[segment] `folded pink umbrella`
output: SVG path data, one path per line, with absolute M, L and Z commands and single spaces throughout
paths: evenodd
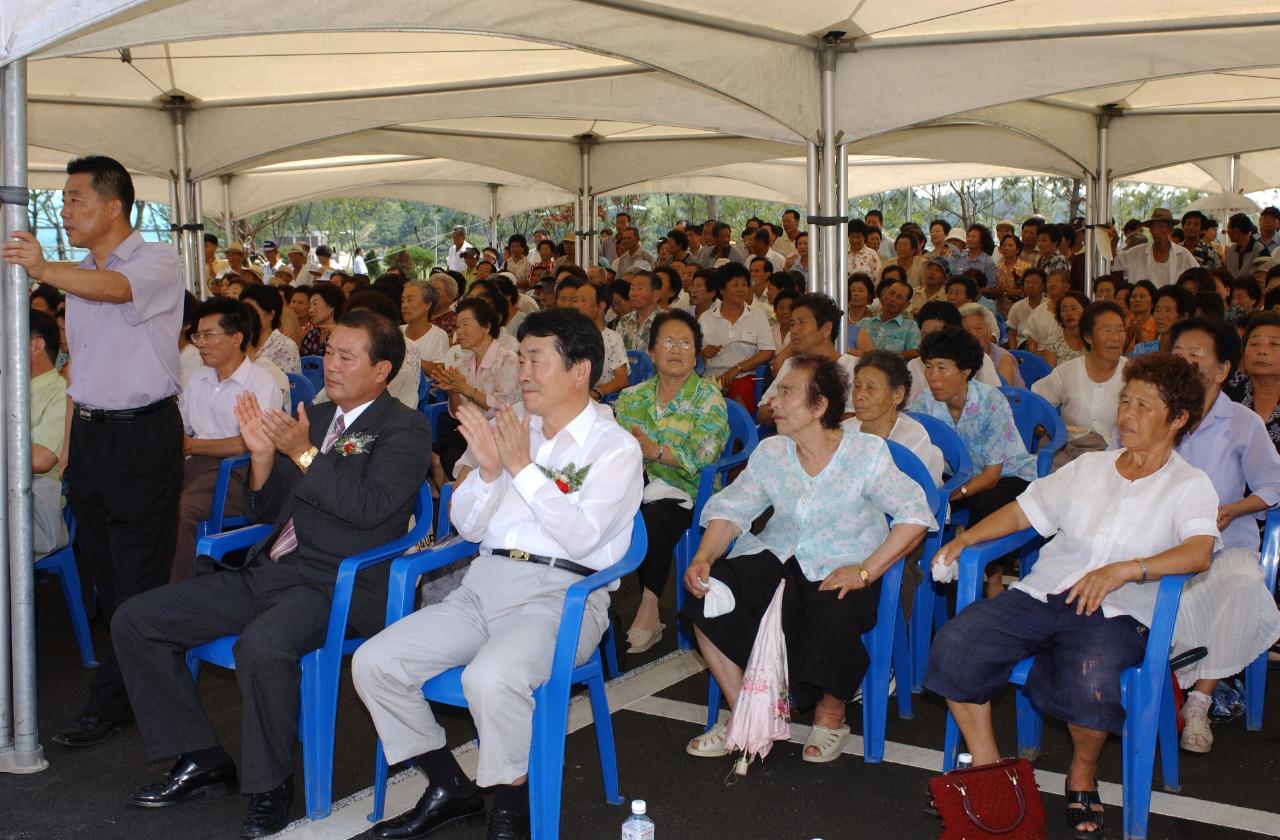
M 790 712 L 787 651 L 782 625 L 782 604 L 785 580 L 778 586 L 759 626 L 745 672 L 739 697 L 727 728 L 727 747 L 731 750 L 743 750 L 733 769 L 739 776 L 745 775 L 751 759 L 757 757 L 763 760 L 775 741 L 788 739 L 790 735 Z

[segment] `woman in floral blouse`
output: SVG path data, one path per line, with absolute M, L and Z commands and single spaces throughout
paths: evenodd
M 697 321 L 684 311 L 673 309 L 658 315 L 650 332 L 648 349 L 656 371 L 653 378 L 622 391 L 615 407 L 616 421 L 635 436 L 641 446 L 645 461 L 647 482 L 641 511 L 648 536 L 648 550 L 638 573 L 643 588 L 640 607 L 628 633 L 629 653 L 642 653 L 661 640 L 665 626 L 659 620 L 659 601 L 668 576 L 675 546 L 692 521 L 692 509 L 702 467 L 719 460 L 729 433 L 726 403 L 716 384 L 694 374 L 694 365 L 702 350 L 702 333 Z
M 996 300 L 999 313 L 1006 317 L 1013 302 L 1021 297 L 1022 291 L 1021 279 L 1023 274 L 1032 265 L 1021 257 L 1021 241 L 1015 236 L 1008 234 L 1001 239 L 998 250 L 999 258 L 996 262 L 996 277 L 994 286 L 986 291 L 987 296 Z
M 804 761 L 823 763 L 834 760 L 850 737 L 844 714 L 870 663 L 858 637 L 876 624 L 881 575 L 914 547 L 934 521 L 921 487 L 897 469 L 883 439 L 840 426 L 849 383 L 835 361 L 802 354 L 793 358 L 772 403 L 778 434 L 759 443 L 740 477 L 707 502 L 700 519 L 706 530 L 683 582 L 693 597 L 687 600 L 682 614 L 693 623 L 700 651 L 733 710 L 743 689 L 743 674 L 760 622 L 780 582 L 784 582 L 781 618 L 788 649 L 789 685 L 797 709 L 816 705 L 813 726 L 803 752 Z M 726 753 L 726 724 L 722 722 L 689 743 L 686 751 L 695 756 L 720 756 Z M 733 596 L 733 606 L 725 613 L 708 615 L 706 594 L 723 585 Z M 770 506 L 774 513 L 760 535 L 751 533 L 752 523 Z M 721 558 L 736 539 L 730 557 Z

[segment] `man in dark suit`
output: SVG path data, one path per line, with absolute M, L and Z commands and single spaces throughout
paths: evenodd
M 325 357 L 325 385 L 332 402 L 292 418 L 278 410 L 263 413 L 252 394 L 242 396 L 235 407 L 242 438 L 251 455 L 248 508 L 255 521 L 276 523 L 272 535 L 249 550 L 244 568 L 198 576 L 137 596 L 119 609 L 112 622 L 113 639 L 149 760 L 178 756 L 165 779 L 131 793 L 129 803 L 141 807 L 166 807 L 198 795 L 213 796 L 234 792 L 237 767 L 219 744 L 184 662 L 185 650 L 227 634 L 240 634 L 235 647 L 236 677 L 242 693 L 242 791 L 252 794 L 240 836 L 259 837 L 281 830 L 288 821 L 299 713 L 300 657 L 324 643 L 336 573 L 342 560 L 405 535 L 417 493 L 427 477 L 431 447 L 429 426 L 422 415 L 402 405 L 385 391 L 406 355 L 402 335 L 385 317 L 367 310 L 346 314 L 332 330 Z M 357 632 L 369 636 L 381 629 L 385 613 L 387 566 L 361 572 L 353 595 L 350 624 Z

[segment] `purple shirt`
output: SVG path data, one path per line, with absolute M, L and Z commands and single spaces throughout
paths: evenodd
M 161 243 L 146 243 L 136 230 L 111 253 L 102 269 L 122 273 L 129 281 L 133 300 L 118 304 L 91 301 L 70 294 L 66 295 L 66 327 L 68 350 L 72 360 L 69 394 L 77 405 L 108 410 L 139 408 L 176 394 L 180 389 L 178 336 L 182 323 L 184 284 L 181 265 L 173 246 Z M 91 254 L 79 266 L 92 271 L 99 268 Z

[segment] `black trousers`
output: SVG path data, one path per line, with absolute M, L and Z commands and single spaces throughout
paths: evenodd
M 967 527 L 972 527 L 982 520 L 1016 499 L 1028 486 L 1028 482 L 1018 477 L 1006 476 L 999 479 L 996 485 L 984 491 L 959 502 L 952 502 L 953 510 L 969 510 L 969 519 Z M 997 566 L 1006 570 L 1011 569 L 1013 554 L 992 562 L 987 568 Z
M 687 598 L 681 614 L 694 624 L 720 651 L 741 668 L 746 668 L 761 621 L 780 581 L 786 581 L 782 604 L 782 622 L 787 648 L 790 691 L 794 699 L 793 711 L 814 707 L 824 691 L 847 703 L 853 698 L 871 662 L 860 636 L 876 625 L 881 582 L 873 582 L 869 587 L 850 592 L 841 600 L 836 591 L 819 591 L 820 581 L 809 581 L 794 556 L 784 563 L 770 552 L 718 560 L 711 568 L 711 575 L 725 583 L 734 594 L 735 608 L 727 614 L 711 618 L 703 616 L 704 598 Z
M 175 547 L 182 480 L 182 422 L 175 400 L 155 412 L 122 421 L 88 421 L 74 416 L 70 430 L 67 497 L 77 524 L 78 557 L 92 580 L 103 615 L 109 622 L 117 608 L 131 598 L 166 582 Z M 133 715 L 116 660 L 109 646 L 99 654 L 100 663 L 92 677 L 83 714 L 127 722 Z
M 679 540 L 692 522 L 692 510 L 681 507 L 675 500 L 659 500 L 642 504 L 640 510 L 645 524 L 648 540 L 647 552 L 638 571 L 639 580 L 644 588 L 661 597 L 673 564 L 673 552 Z
M 237 683 L 241 692 L 242 757 L 239 776 L 245 793 L 270 791 L 293 773 L 300 709 L 300 658 L 323 644 L 330 614 L 331 594 L 303 580 L 288 556 L 281 563 L 267 562 L 240 570 L 197 576 L 144 593 L 121 607 L 112 623 L 114 643 L 149 761 L 213 746 L 219 742 L 185 664 L 185 650 L 225 635 L 240 634 L 234 649 Z M 386 603 L 375 604 L 357 589 L 352 603 L 351 624 L 365 636 L 382 629 Z

